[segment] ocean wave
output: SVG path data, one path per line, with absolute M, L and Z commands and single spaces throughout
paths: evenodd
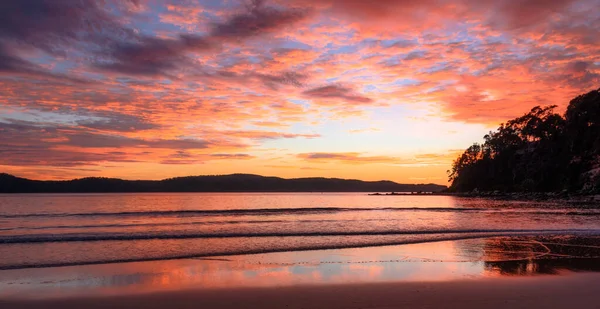
M 207 252 L 194 252 L 178 254 L 167 254 L 159 256 L 148 257 L 142 256 L 126 258 L 82 260 L 78 261 L 61 261 L 30 263 L 12 263 L 2 264 L 0 261 L 0 270 L 32 268 L 58 267 L 84 265 L 116 263 L 150 261 L 182 259 L 199 259 L 206 258 L 269 253 L 336 249 L 385 246 L 402 245 L 433 242 L 462 240 L 495 237 L 522 236 L 572 235 L 575 236 L 600 236 L 600 230 L 499 230 L 484 232 L 473 232 L 464 230 L 457 233 L 427 234 L 416 235 L 416 237 L 400 239 L 378 240 L 370 241 L 367 237 L 361 242 L 347 242 L 343 238 L 338 242 L 325 244 L 303 245 L 293 246 L 282 248 L 253 248 L 237 250 L 227 250 L 223 249 Z
M 354 208 L 332 207 L 317 207 L 313 208 L 286 208 L 270 209 L 266 208 L 258 209 L 239 209 L 217 210 L 179 210 L 157 211 L 135 212 L 103 212 L 81 213 L 38 213 L 16 214 L 0 214 L 0 218 L 33 218 L 37 217 L 44 218 L 67 217 L 179 217 L 210 216 L 269 216 L 293 214 L 303 214 L 307 215 L 314 214 L 327 214 L 343 212 L 363 212 L 376 211 L 399 212 L 470 212 L 514 214 L 520 213 L 544 215 L 559 215 L 600 216 L 600 209 L 559 209 L 539 210 L 539 208 L 460 208 L 438 207 L 418 207 L 396 208 L 389 207 L 371 208 Z
M 269 232 L 238 233 L 234 232 L 212 233 L 196 233 L 190 232 L 186 233 L 160 232 L 128 233 L 81 234 L 50 234 L 26 235 L 0 236 L 0 244 L 17 244 L 40 243 L 65 242 L 116 241 L 151 240 L 158 239 L 164 240 L 173 239 L 230 238 L 282 237 L 313 237 L 336 236 L 376 236 L 399 235 L 471 234 L 475 233 L 495 235 L 509 235 L 530 234 L 534 235 L 549 234 L 575 234 L 600 235 L 600 229 L 473 229 L 459 230 L 448 229 L 444 230 L 391 230 L 369 231 L 343 231 Z
M 69 229 L 81 229 L 104 228 L 116 228 L 139 227 L 162 227 L 206 225 L 228 225 L 245 224 L 243 225 L 282 223 L 292 223 L 296 224 L 313 223 L 323 223 L 338 222 L 342 223 L 355 222 L 379 222 L 398 221 L 398 219 L 333 219 L 305 220 L 300 219 L 298 220 L 230 220 L 208 221 L 178 222 L 146 223 L 125 223 L 103 224 L 77 225 L 57 225 L 35 226 L 19 226 L 4 228 L 0 228 L 0 231 L 38 230 Z

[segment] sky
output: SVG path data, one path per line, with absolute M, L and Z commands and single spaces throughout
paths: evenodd
M 561 112 L 573 97 L 600 87 L 600 0 L 285 0 L 0 0 L 0 171 L 34 179 L 67 179 L 92 176 L 132 179 L 160 179 L 179 176 L 247 173 L 285 177 L 333 177 L 413 183 L 447 183 L 447 171 L 456 156 L 502 122 L 521 115 L 538 105 L 556 105 Z

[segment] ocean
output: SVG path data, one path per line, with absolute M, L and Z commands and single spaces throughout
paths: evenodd
M 137 194 L 34 194 L 0 195 L 0 269 L 10 269 L 172 259 L 209 257 L 274 252 L 392 245 L 501 236 L 571 235 L 580 236 L 600 236 L 600 208 L 591 205 L 556 202 L 501 201 L 445 196 L 369 196 L 363 193 L 141 193 Z

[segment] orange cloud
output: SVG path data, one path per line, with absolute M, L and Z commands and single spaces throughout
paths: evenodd
M 273 172 L 283 175 L 319 175 L 319 169 L 326 168 L 334 175 L 353 177 L 350 173 L 362 173 L 368 177 L 408 179 L 407 172 L 412 178 L 443 179 L 454 149 L 465 147 L 500 122 L 520 115 L 536 105 L 558 104 L 562 108 L 576 95 L 598 87 L 600 80 L 599 18 L 594 9 L 600 5 L 599 0 L 519 1 L 497 0 L 383 0 L 379 1 L 335 0 L 251 1 L 240 3 L 199 1 L 164 4 L 143 1 L 87 0 L 74 2 L 33 0 L 5 2 L 0 16 L 0 88 L 0 164 L 8 171 L 63 177 L 88 173 L 100 175 L 181 175 L 200 162 L 204 171 Z M 439 136 L 439 142 L 425 141 L 398 133 L 415 131 L 414 136 Z M 373 163 L 373 172 L 364 172 L 356 165 Z M 369 127 L 369 134 L 353 134 L 350 140 L 341 134 L 364 132 Z M 367 150 L 380 155 L 369 157 Z
M 307 161 L 326 162 L 339 162 L 353 164 L 383 163 L 392 163 L 397 162 L 400 160 L 397 158 L 385 156 L 364 156 L 359 153 L 304 153 L 296 155 L 299 158 Z

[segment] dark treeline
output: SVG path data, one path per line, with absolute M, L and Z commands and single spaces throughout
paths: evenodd
M 440 192 L 448 187 L 432 184 L 400 184 L 389 181 L 378 181 L 374 182 L 329 178 L 309 178 L 287 179 L 254 175 L 240 174 L 212 176 L 196 176 L 173 178 L 155 181 L 149 180 L 137 180 L 133 181 L 127 180 L 104 178 L 89 178 L 61 181 L 47 181 L 31 180 L 17 177 L 7 174 L 0 174 L 0 193 L 83 193 L 106 192 L 372 192 L 381 191 L 412 192 Z
M 449 174 L 449 178 L 452 184 L 450 190 L 458 192 L 478 191 L 525 192 L 560 192 L 564 191 L 585 194 L 600 193 L 600 89 L 580 96 L 571 101 L 564 115 L 555 112 L 556 106 L 536 107 L 526 114 L 501 125 L 496 131 L 484 136 L 484 144 L 474 144 L 455 160 Z

